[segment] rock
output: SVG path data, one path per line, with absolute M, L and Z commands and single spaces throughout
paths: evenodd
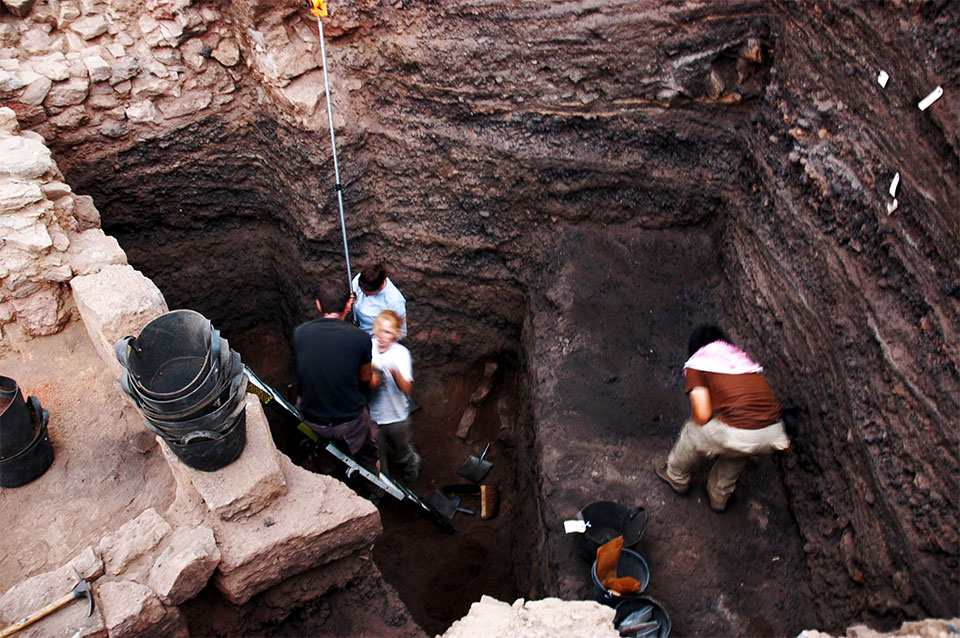
M 16 112 L 8 107 L 0 107 L 0 135 L 13 135 L 19 133 L 19 124 L 17 120 Z
M 10 248 L 40 255 L 53 245 L 52 240 L 44 223 L 35 219 L 32 215 L 13 215 L 7 214 L 0 221 L 0 228 L 3 232 L 5 248 Z
M 43 199 L 43 193 L 39 185 L 33 182 L 24 182 L 16 180 L 4 180 L 0 182 L 0 213 L 18 210 Z
M 133 80 L 132 96 L 135 98 L 156 97 L 166 95 L 170 92 L 171 83 L 161 78 L 150 75 L 140 75 Z
M 86 106 L 97 110 L 108 110 L 116 108 L 121 105 L 121 97 L 115 92 L 111 91 L 111 94 L 101 95 L 91 95 L 86 101 Z
M 92 197 L 84 195 L 74 195 L 74 215 L 82 229 L 100 226 L 100 215 L 93 203 Z
M 90 582 L 100 577 L 103 572 L 103 564 L 91 547 L 87 547 L 68 563 L 54 570 L 33 576 L 10 588 L 0 599 L 0 616 L 11 623 L 46 605 L 50 600 L 70 592 L 78 581 L 77 573 Z M 92 617 L 87 617 L 87 603 L 78 601 L 31 626 L 24 634 L 48 636 L 73 636 L 84 637 L 100 635 L 105 637 L 103 621 L 95 605 Z
M 176 47 L 181 43 L 184 35 L 184 29 L 178 22 L 169 20 L 161 20 L 159 23 L 159 31 L 165 43 L 169 46 Z
M 616 638 L 620 633 L 613 627 L 614 609 L 592 601 L 566 601 L 555 598 L 524 602 L 521 598 L 512 605 L 485 595 L 478 602 L 473 603 L 467 615 L 455 623 L 443 634 L 443 638 L 469 638 L 475 636 L 514 636 L 518 638 Z
M 153 58 L 162 64 L 168 66 L 177 66 L 183 63 L 182 53 L 177 49 L 171 48 L 157 48 L 152 51 Z
M 130 121 L 135 123 L 150 122 L 155 122 L 158 114 L 157 110 L 152 101 L 148 100 L 132 103 L 125 111 L 126 116 Z
M 468 405 L 464 411 L 459 422 L 457 430 L 455 434 L 458 437 L 465 440 L 467 437 L 477 415 L 477 409 L 472 405 Z
M 162 539 L 171 531 L 171 526 L 153 508 L 149 508 L 138 516 L 102 538 L 98 548 L 104 562 L 105 572 L 110 575 L 120 574 L 132 562 L 157 546 Z
M 37 27 L 33 27 L 22 33 L 20 36 L 19 48 L 26 53 L 33 55 L 45 54 L 57 50 L 62 43 L 62 39 L 58 37 L 54 37 L 47 33 L 44 29 Z
M 80 18 L 70 23 L 69 28 L 77 33 L 84 40 L 90 40 L 107 32 L 107 23 L 105 18 L 99 14 L 92 14 Z
M 18 45 L 20 37 L 19 30 L 14 23 L 0 23 L 0 47 L 8 47 L 12 48 Z
M 72 270 L 75 275 L 88 275 L 97 273 L 104 267 L 110 265 L 123 265 L 127 263 L 126 255 L 115 238 L 107 235 L 100 228 L 93 228 L 77 234 L 69 235 L 69 248 L 67 252 L 67 260 Z
M 231 67 L 235 65 L 239 62 L 240 54 L 239 47 L 235 40 L 231 38 L 224 38 L 218 43 L 211 56 L 221 64 L 227 67 Z
M 10 94 L 24 87 L 26 85 L 18 75 L 2 69 L 0 69 L 0 94 L 5 93 Z
M 57 115 L 48 119 L 48 123 L 62 130 L 76 130 L 90 119 L 86 109 L 82 106 L 74 106 L 68 108 Z
M 103 619 L 108 631 L 110 638 L 136 638 L 142 636 L 161 636 L 173 638 L 186 638 L 188 634 L 186 625 L 177 608 L 165 606 L 147 585 L 128 580 L 101 583 L 98 589 L 98 597 L 101 603 Z
M 41 187 L 44 194 L 50 200 L 55 201 L 70 194 L 72 190 L 70 186 L 64 182 L 54 181 L 42 185 Z
M 260 403 L 252 394 L 245 397 L 246 405 L 246 445 L 239 458 L 216 472 L 203 472 L 189 467 L 177 458 L 164 443 L 161 447 L 178 483 L 199 493 L 209 510 L 224 520 L 230 520 L 252 516 L 267 507 L 277 496 L 285 491 L 286 481 L 279 463 L 278 453 Z
M 140 66 L 136 59 L 132 58 L 126 58 L 115 61 L 111 68 L 111 73 L 109 83 L 112 86 L 134 77 L 140 72 Z
M 114 355 L 113 345 L 120 337 L 138 334 L 147 323 L 167 311 L 167 305 L 159 289 L 148 279 L 129 265 L 109 265 L 95 274 L 75 277 L 70 283 L 77 307 L 97 352 L 115 374 L 119 375 L 121 368 Z
M 148 583 L 166 605 L 177 605 L 196 596 L 209 580 L 220 560 L 220 554 L 212 530 L 208 527 L 203 526 L 194 528 L 179 528 L 171 536 L 166 547 L 157 559 L 150 572 Z
M 294 465 L 284 455 L 278 457 L 286 479 L 287 492 L 284 498 L 276 499 L 256 517 L 233 521 L 217 521 L 213 526 L 221 551 L 221 561 L 214 576 L 214 584 L 231 603 L 241 605 L 258 593 L 292 576 L 352 554 L 369 547 L 381 530 L 376 508 L 337 480 L 325 475 L 313 473 Z M 262 521 L 268 517 L 274 522 L 266 527 Z
M 63 30 L 67 25 L 81 16 L 81 12 L 76 3 L 70 0 L 65 0 L 60 3 L 60 8 L 58 18 L 57 28 Z
M 31 65 L 34 71 L 46 77 L 55 82 L 63 81 L 70 77 L 69 65 L 65 57 L 62 53 L 57 52 L 46 56 L 35 58 L 31 60 Z
M 67 296 L 64 292 L 64 288 L 58 283 L 53 283 L 41 286 L 27 296 L 13 299 L 12 303 L 17 315 L 17 322 L 22 329 L 32 336 L 40 336 L 54 334 L 62 329 L 69 317 L 69 312 L 66 307 L 65 302 Z
M 116 119 L 105 119 L 98 130 L 100 134 L 110 138 L 121 138 L 126 131 L 126 123 L 124 120 Z
M 37 79 L 30 83 L 19 97 L 19 102 L 23 104 L 34 106 L 41 105 L 49 92 L 53 82 L 47 77 L 40 75 Z
M 89 81 L 85 78 L 71 78 L 65 82 L 55 84 L 50 90 L 45 101 L 46 106 L 69 106 L 79 104 L 87 97 L 89 86 Z
M 192 91 L 186 91 L 179 98 L 164 99 L 160 100 L 157 104 L 161 113 L 165 118 L 170 119 L 195 113 L 208 107 L 212 100 L 212 94 L 209 90 L 203 89 Z
M 314 71 L 300 76 L 283 88 L 279 89 L 279 93 L 299 112 L 307 116 L 312 115 L 320 98 L 325 90 L 322 72 Z
M 112 74 L 112 68 L 102 57 L 96 55 L 83 58 L 83 62 L 87 70 L 90 82 L 98 82 L 105 81 L 111 78 Z
M 4 6 L 14 15 L 20 18 L 26 17 L 32 9 L 35 0 L 2 0 Z

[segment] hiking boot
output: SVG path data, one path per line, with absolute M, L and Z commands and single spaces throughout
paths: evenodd
M 655 469 L 656 475 L 663 481 L 668 484 L 675 493 L 679 495 L 686 495 L 689 491 L 689 484 L 685 485 L 680 485 L 671 479 L 667 473 L 667 464 L 664 464 Z

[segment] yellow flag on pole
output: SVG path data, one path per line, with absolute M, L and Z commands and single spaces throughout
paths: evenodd
M 320 18 L 327 17 L 328 14 L 325 0 L 307 0 L 307 4 L 311 12 L 315 17 Z

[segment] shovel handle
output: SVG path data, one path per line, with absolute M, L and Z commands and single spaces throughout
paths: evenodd
M 76 598 L 74 594 L 70 593 L 50 603 L 44 607 L 18 622 L 4 629 L 0 633 L 0 638 L 5 638 L 61 608 Z

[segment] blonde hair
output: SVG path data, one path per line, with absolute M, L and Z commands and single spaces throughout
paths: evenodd
M 374 320 L 373 327 L 375 333 L 381 329 L 381 326 L 389 327 L 394 335 L 399 335 L 400 329 L 402 322 L 401 318 L 395 311 L 387 309 L 380 312 Z

